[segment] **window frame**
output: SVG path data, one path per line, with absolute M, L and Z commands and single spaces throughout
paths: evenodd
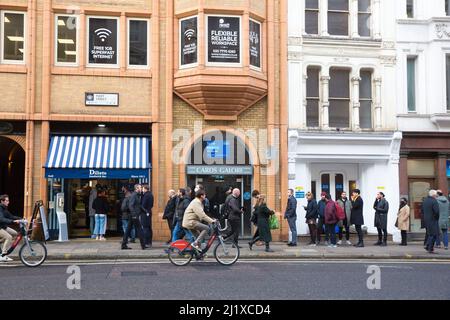
M 417 112 L 417 78 L 418 60 L 418 56 L 408 55 L 406 58 L 406 99 L 407 113 L 410 114 L 416 114 Z M 409 84 L 409 67 L 408 65 L 410 60 L 414 61 L 414 91 L 414 110 L 410 110 L 409 89 L 410 89 Z
M 352 10 L 351 4 L 348 0 L 348 7 L 347 11 L 331 9 L 328 6 L 327 15 L 327 30 L 328 34 L 332 37 L 343 38 L 349 38 L 351 35 L 351 25 L 350 21 L 351 13 L 351 8 Z M 329 21 L 330 17 L 330 12 L 333 13 L 346 13 L 347 15 L 347 34 L 345 35 L 340 35 L 332 34 L 330 31 L 330 25 Z M 320 13 L 319 15 L 319 20 L 320 18 Z
M 369 6 L 369 10 L 371 11 L 360 11 L 358 5 L 357 16 L 358 30 L 358 34 L 361 38 L 368 39 L 372 38 L 373 36 L 373 0 L 369 0 L 370 5 Z M 368 14 L 369 16 L 369 36 L 365 36 L 361 35 L 359 25 L 360 19 L 360 15 L 363 14 Z
M 320 66 L 312 65 L 310 65 L 306 67 L 306 90 L 305 94 L 306 104 L 305 109 L 306 107 L 306 117 L 305 121 L 307 129 L 319 129 L 321 125 L 321 82 L 320 80 L 322 71 Z M 318 82 L 318 95 L 317 97 L 309 96 L 308 95 L 308 79 L 309 81 L 308 72 L 312 70 L 317 72 Z M 317 121 L 318 125 L 316 126 L 308 126 L 308 101 L 317 101 L 317 114 L 318 112 Z
M 27 12 L 25 11 L 4 10 L 0 10 L 0 64 L 21 65 L 26 65 L 28 48 L 28 43 L 27 38 L 28 34 L 27 29 Z M 23 14 L 23 31 L 24 29 L 23 35 L 24 39 L 23 50 L 23 60 L 10 60 L 4 58 L 4 50 L 5 46 L 4 41 L 4 30 L 5 32 L 4 24 L 5 14 L 9 13 L 14 14 Z
M 351 99 L 352 94 L 351 73 L 351 69 L 347 67 L 342 67 L 336 66 L 338 67 L 331 67 L 329 71 L 330 80 L 329 89 L 329 98 L 328 96 L 329 106 L 328 119 L 329 127 L 335 129 L 339 128 L 341 130 L 351 130 L 352 124 L 352 114 L 351 110 L 352 106 L 352 97 Z M 346 71 L 348 74 L 348 97 L 343 98 L 341 97 L 331 97 L 332 72 L 333 70 L 338 71 Z M 348 101 L 348 122 L 346 127 L 337 127 L 331 125 L 331 112 L 332 110 L 331 101 Z
M 86 57 L 86 67 L 91 68 L 99 68 L 116 69 L 120 69 L 121 63 L 121 44 L 120 33 L 121 31 L 120 18 L 115 16 L 109 16 L 87 15 L 86 18 L 86 33 L 85 31 L 86 39 L 86 47 L 85 45 L 86 51 L 85 53 Z M 117 21 L 117 63 L 113 65 L 114 64 L 105 64 L 89 63 L 89 39 L 90 35 L 89 32 L 90 20 L 91 18 L 98 19 L 108 19 Z
M 202 35 L 199 34 L 199 16 L 200 15 L 197 14 L 179 19 L 178 28 L 178 49 L 179 47 L 178 54 L 178 65 L 180 70 L 185 69 L 194 68 L 199 66 L 199 54 L 201 54 L 199 51 L 200 47 L 200 43 Z M 181 56 L 182 35 L 181 33 L 182 21 L 188 20 L 193 18 L 197 18 L 197 62 L 195 63 L 186 64 L 182 65 Z
M 79 48 L 80 44 L 80 32 L 78 32 L 80 28 L 80 22 L 79 15 L 75 14 L 55 14 L 55 19 L 54 20 L 55 24 L 54 43 L 54 48 L 55 48 L 54 52 L 55 66 L 74 67 L 78 67 L 80 59 L 79 58 L 80 52 Z M 59 62 L 58 59 L 58 18 L 61 17 L 75 17 L 76 19 L 76 59 L 75 63 L 69 62 Z
M 205 42 L 205 66 L 210 67 L 238 68 L 242 68 L 244 64 L 243 61 L 243 38 L 248 39 L 248 35 L 244 37 L 242 25 L 243 18 L 241 15 L 225 14 L 205 14 L 204 16 L 205 32 L 204 36 Z M 239 37 L 240 45 L 240 63 L 232 63 L 214 62 L 210 62 L 208 54 L 209 50 L 209 40 L 208 42 L 209 36 L 209 20 L 208 18 L 213 16 L 218 17 L 224 17 L 239 18 L 239 27 L 240 33 L 239 31 L 240 39 Z
M 370 73 L 370 79 L 371 97 L 369 98 L 362 98 L 361 95 L 361 84 L 359 87 L 359 101 L 361 107 L 361 101 L 371 101 L 370 106 L 371 124 L 370 128 L 363 128 L 361 125 L 361 111 L 359 115 L 359 120 L 360 128 L 363 130 L 373 130 L 375 125 L 375 121 L 374 104 L 374 94 L 375 90 L 374 81 L 374 76 L 375 70 L 373 69 L 361 69 L 360 72 L 360 77 L 362 82 L 362 80 L 361 73 L 365 72 Z
M 317 36 L 320 34 L 320 0 L 318 0 L 318 7 L 317 9 L 309 8 L 306 7 L 306 1 L 305 4 L 305 11 L 304 28 L 306 35 Z M 306 29 L 306 16 L 307 12 L 316 12 L 317 14 L 317 33 L 308 33 Z
M 445 99 L 444 102 L 446 106 L 445 107 L 445 111 L 446 113 L 450 113 L 450 52 L 444 52 L 444 64 L 445 66 L 444 71 L 445 69 L 444 76 L 444 84 L 445 82 L 444 91 L 444 95 Z
M 409 16 L 408 13 L 408 0 L 406 0 L 406 9 L 405 7 L 406 13 L 406 18 L 409 19 L 414 19 L 416 16 L 416 2 L 415 0 L 411 0 L 412 2 L 412 16 Z
M 129 69 L 146 70 L 150 69 L 151 63 L 151 29 L 151 19 L 147 18 L 141 18 L 127 17 L 126 42 L 127 68 Z M 132 21 L 146 21 L 147 23 L 147 64 L 145 65 L 131 65 L 130 62 L 130 22 Z

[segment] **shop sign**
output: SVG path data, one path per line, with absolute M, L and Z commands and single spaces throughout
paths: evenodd
M 197 166 L 191 165 L 193 166 L 187 166 L 187 174 L 192 175 L 253 175 L 253 170 L 252 166 L 216 166 L 212 165 L 206 166 Z
M 260 69 L 261 67 L 261 25 L 260 23 L 253 20 L 250 20 L 249 31 L 250 29 L 249 37 L 250 47 L 249 45 L 250 53 L 250 65 L 256 68 Z
M 296 187 L 295 190 L 295 198 L 299 199 L 303 199 L 305 198 L 305 194 L 304 187 Z
M 148 169 L 54 169 L 46 168 L 46 178 L 71 179 L 147 179 L 149 175 Z
M 117 93 L 85 93 L 85 105 L 88 106 L 119 106 L 119 94 Z
M 88 58 L 89 64 L 118 65 L 118 38 L 117 27 L 118 19 L 93 18 L 89 18 L 89 51 Z
M 208 16 L 207 52 L 208 62 L 212 63 L 241 64 L 241 31 L 240 29 L 241 25 L 240 17 L 220 16 Z
M 184 19 L 180 21 L 180 38 L 181 42 L 180 49 L 180 65 L 184 66 L 197 63 L 198 55 L 198 32 L 197 17 L 189 17 L 191 18 Z

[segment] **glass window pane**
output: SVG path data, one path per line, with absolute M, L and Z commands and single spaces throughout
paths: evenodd
M 307 99 L 307 108 L 306 112 L 307 120 L 307 127 L 319 127 L 319 100 L 317 99 Z
M 349 9 L 349 0 L 329 0 L 328 3 L 328 9 L 331 10 L 337 10 L 348 11 Z
M 372 101 L 370 100 L 364 100 L 360 101 L 360 127 L 364 129 L 371 129 L 372 127 Z
M 76 63 L 77 59 L 77 21 L 75 16 L 67 17 L 69 16 L 57 16 L 57 62 L 64 63 Z
M 433 160 L 408 160 L 407 163 L 408 176 L 434 176 L 435 174 L 435 161 Z
M 305 30 L 307 34 L 318 34 L 318 18 L 319 14 L 318 11 L 306 11 L 305 14 Z
M 24 43 L 25 39 L 24 34 L 24 14 L 8 13 L 4 13 L 4 24 L 3 28 L 4 34 L 4 39 L 3 58 L 6 60 L 15 60 L 24 61 Z
M 360 74 L 361 81 L 360 82 L 360 98 L 363 99 L 371 99 L 372 97 L 372 83 L 371 81 L 372 75 L 371 71 L 361 71 Z
M 446 78 L 447 96 L 447 110 L 449 110 L 450 112 L 450 55 L 447 55 L 446 72 Z
M 330 97 L 335 98 L 349 98 L 350 88 L 349 79 L 350 71 L 348 70 L 331 69 L 330 74 Z
M 328 31 L 330 35 L 333 35 L 348 36 L 349 31 L 348 22 L 348 13 L 332 12 L 328 12 Z
M 371 21 L 371 15 L 369 14 L 364 14 L 359 14 L 358 17 L 358 32 L 360 36 L 365 37 L 370 37 L 371 35 L 371 25 L 370 27 Z
M 407 9 L 406 7 L 407 13 L 407 17 L 409 18 L 413 18 L 414 16 L 414 0 L 407 0 Z
M 449 16 L 450 16 L 450 2 L 449 0 L 445 0 L 445 7 L 446 15 Z
M 131 20 L 129 26 L 129 65 L 136 65 L 145 66 L 148 64 L 147 57 L 147 42 L 148 37 L 147 30 L 147 21 L 137 20 Z
M 408 111 L 411 112 L 415 112 L 416 110 L 416 83 L 415 76 L 416 70 L 416 58 L 408 58 L 407 63 L 407 74 L 408 106 Z
M 318 0 L 306 0 L 305 7 L 307 9 L 318 9 L 319 7 Z
M 330 174 L 322 174 L 321 179 L 321 192 L 327 192 L 325 193 L 330 194 Z
M 329 123 L 330 127 L 335 128 L 350 128 L 350 107 L 349 100 L 334 100 L 330 99 L 329 116 Z
M 340 198 L 342 193 L 343 191 L 344 193 L 344 178 L 342 174 L 336 174 L 335 177 L 335 192 L 336 200 Z
M 371 10 L 371 0 L 358 0 L 358 11 L 361 12 L 370 12 Z
M 319 97 L 319 69 L 312 68 L 308 68 L 307 73 L 307 97 Z

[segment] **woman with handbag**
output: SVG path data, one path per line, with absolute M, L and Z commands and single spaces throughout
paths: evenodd
M 252 206 L 252 210 L 250 220 L 253 225 L 254 225 L 255 229 L 254 236 L 253 234 L 252 241 L 259 241 L 256 239 L 259 239 L 259 230 L 257 224 L 257 216 L 255 210 L 256 205 L 258 201 L 260 194 L 261 193 L 257 190 L 254 190 L 252 193 L 252 198 L 253 198 L 252 202 L 253 202 Z
M 406 198 L 401 198 L 400 202 L 399 213 L 398 211 L 397 221 L 395 226 L 401 231 L 401 246 L 407 246 L 407 231 L 409 230 L 410 218 L 410 207 L 408 206 L 408 202 Z
M 305 220 L 306 218 L 306 223 L 308 226 L 310 233 L 311 240 L 309 244 L 308 245 L 312 246 L 316 246 L 317 223 L 318 213 L 318 206 L 316 201 L 312 193 L 308 192 L 306 196 L 308 202 L 307 206 L 303 206 L 306 211 Z
M 259 195 L 259 197 L 255 207 L 255 213 L 257 217 L 257 223 L 259 235 L 248 243 L 251 251 L 253 245 L 256 241 L 260 240 L 264 241 L 266 246 L 265 251 L 268 252 L 274 252 L 270 247 L 270 243 L 272 240 L 269 223 L 269 218 L 274 215 L 274 211 L 269 209 L 266 204 L 266 199 L 264 195 Z

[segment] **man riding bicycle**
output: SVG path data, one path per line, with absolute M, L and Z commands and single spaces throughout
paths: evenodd
M 16 231 L 7 226 L 14 223 L 19 225 L 21 218 L 13 215 L 8 211 L 9 199 L 9 195 L 1 195 L 0 198 L 0 242 L 3 242 L 2 253 L 0 257 L 0 262 L 8 262 L 14 260 L 6 256 L 7 252 L 10 247 L 13 240 L 17 235 Z
M 209 230 L 209 226 L 202 223 L 203 220 L 210 224 L 211 224 L 217 221 L 211 218 L 204 212 L 203 203 L 205 199 L 206 195 L 204 191 L 200 189 L 195 193 L 195 198 L 189 205 L 185 211 L 182 227 L 201 234 L 197 238 L 191 245 L 191 246 L 199 251 L 201 251 L 200 245 L 205 237 Z

